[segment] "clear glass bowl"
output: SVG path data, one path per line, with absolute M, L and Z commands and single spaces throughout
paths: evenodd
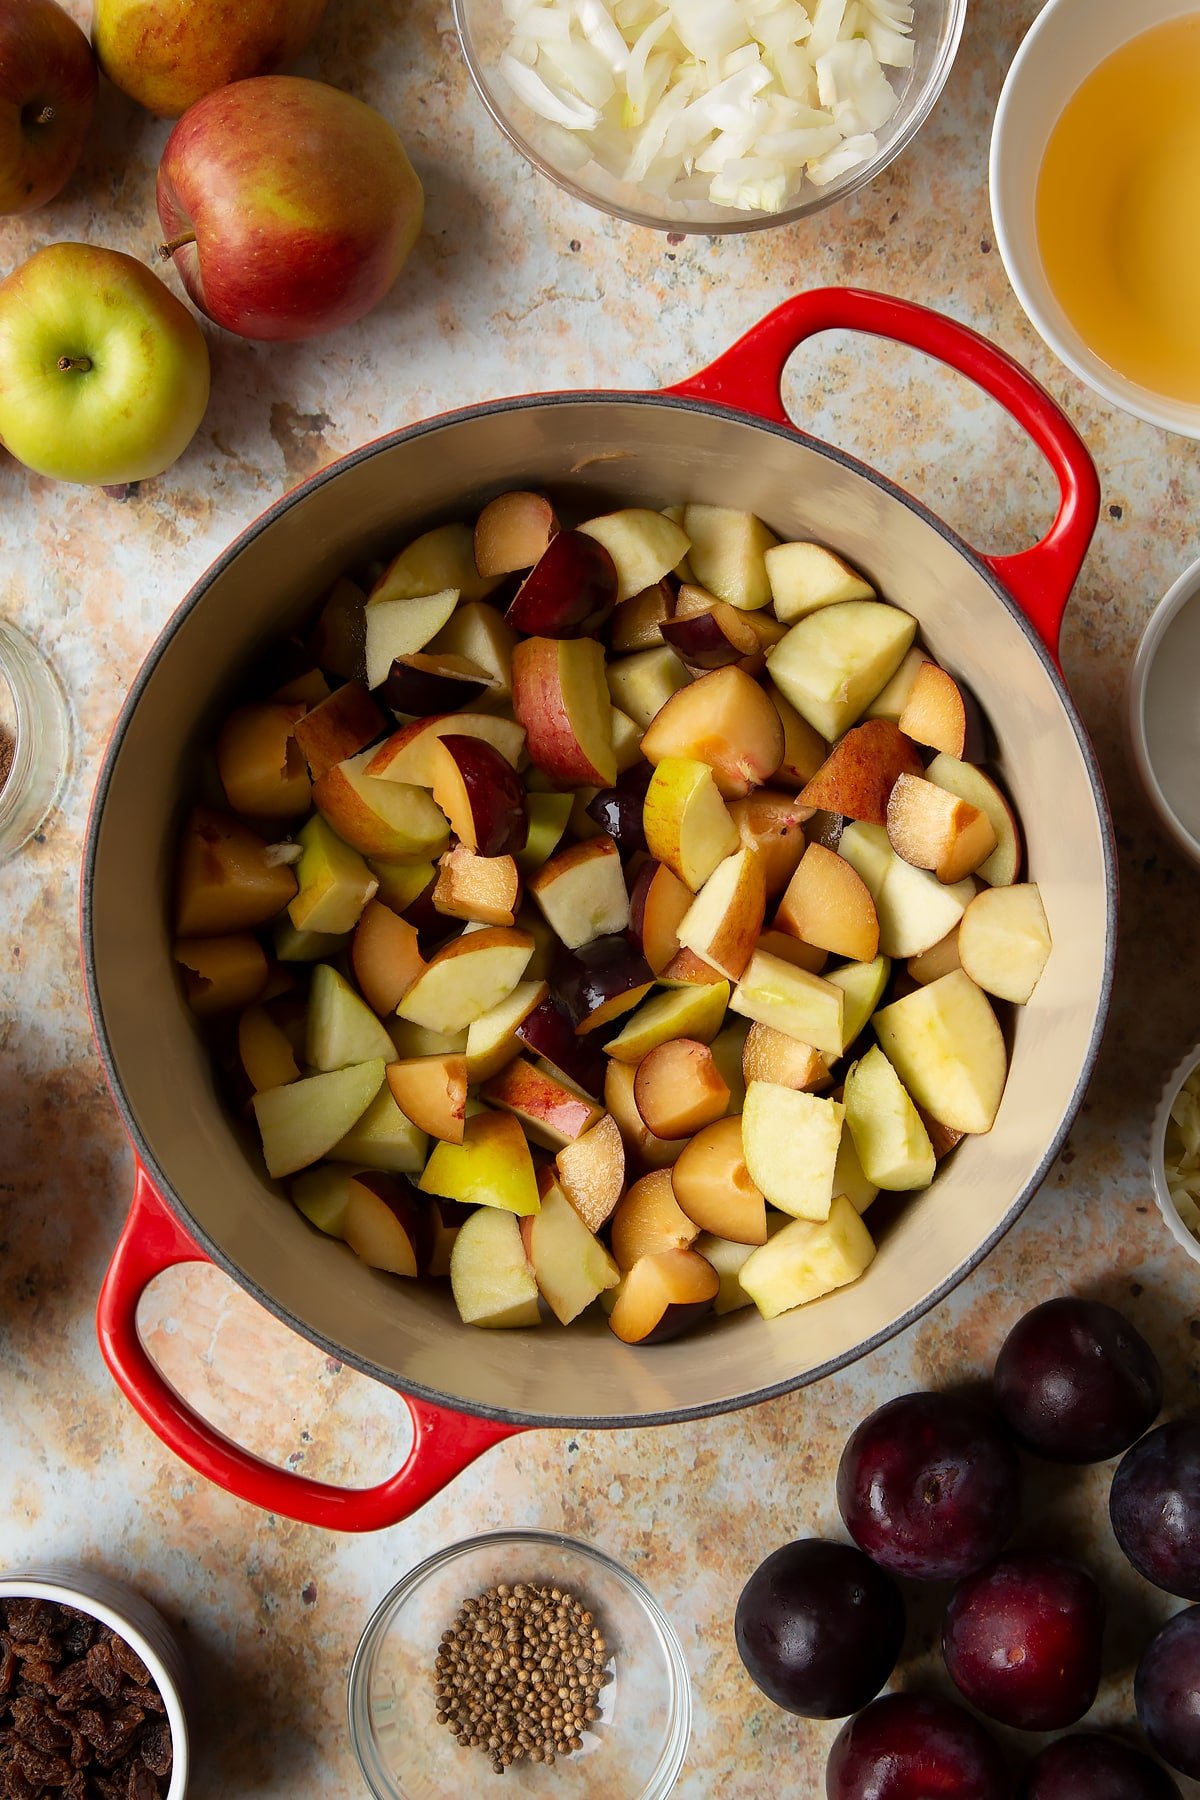
M 539 170 L 576 198 L 631 223 L 671 232 L 719 235 L 793 223 L 864 187 L 906 148 L 932 110 L 950 74 L 964 27 L 968 0 L 914 0 L 914 63 L 911 69 L 887 71 L 900 97 L 893 119 L 878 133 L 879 147 L 875 157 L 821 188 L 805 181 L 798 198 L 781 212 L 744 211 L 702 200 L 671 202 L 617 179 L 589 157 L 578 135 L 537 117 L 514 95 L 500 72 L 500 60 L 511 33 L 501 0 L 453 0 L 453 15 L 468 70 L 490 114 L 515 147 Z
M 468 1540 L 436 1554 L 407 1575 L 376 1610 L 357 1648 L 349 1676 L 350 1735 L 366 1784 L 377 1800 L 483 1800 L 557 1796 L 559 1800 L 663 1800 L 676 1783 L 690 1739 L 692 1710 L 688 1673 L 677 1637 L 662 1610 L 641 1583 L 600 1551 L 555 1533 L 507 1531 Z M 452 1623 L 463 1601 L 498 1583 L 551 1582 L 572 1592 L 591 1607 L 611 1649 L 613 1678 L 598 1696 L 601 1716 L 579 1750 L 549 1766 L 523 1762 L 496 1775 L 483 1751 L 460 1747 L 449 1729 L 436 1721 L 433 1675 L 441 1635 Z
M 68 706 L 56 676 L 39 652 L 15 627 L 0 619 L 0 753 L 0 864 L 16 852 L 40 829 L 59 796 L 67 770 L 70 745 Z

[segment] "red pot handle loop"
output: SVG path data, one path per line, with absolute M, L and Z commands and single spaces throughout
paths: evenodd
M 209 1261 L 170 1210 L 139 1163 L 132 1206 L 105 1277 L 98 1304 L 97 1323 L 100 1348 L 117 1385 L 153 1432 L 196 1472 L 237 1497 L 279 1515 L 332 1530 L 369 1531 L 399 1523 L 431 1499 L 487 1449 L 520 1429 L 456 1413 L 402 1394 L 412 1417 L 414 1438 L 407 1460 L 393 1476 L 371 1488 L 341 1488 L 290 1472 L 260 1460 L 224 1436 L 193 1411 L 163 1376 L 142 1345 L 136 1318 L 140 1297 L 154 1276 L 180 1263 Z
M 969 328 L 921 305 L 867 290 L 825 287 L 794 296 L 769 314 L 707 368 L 665 392 L 720 403 L 786 425 L 793 425 L 782 403 L 781 380 L 792 351 L 811 336 L 828 329 L 848 329 L 887 338 L 929 354 L 963 374 L 1001 404 L 1046 456 L 1060 489 L 1060 503 L 1053 525 L 1037 545 L 1016 555 L 980 558 L 998 575 L 1057 661 L 1062 615 L 1098 519 L 1101 492 L 1094 465 L 1080 437 L 1052 397 L 1006 353 Z

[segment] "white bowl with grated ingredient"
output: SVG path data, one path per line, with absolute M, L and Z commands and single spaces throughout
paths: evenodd
M 1200 1264 L 1200 1045 L 1196 1045 L 1182 1058 L 1165 1084 L 1151 1130 L 1150 1165 L 1156 1201 L 1171 1234 L 1192 1259 Z
M 927 118 L 948 78 L 961 37 L 968 0 L 453 0 L 454 17 L 468 69 L 493 119 L 529 161 L 575 197 L 630 222 L 667 231 L 716 235 L 795 221 L 861 188 L 898 156 Z

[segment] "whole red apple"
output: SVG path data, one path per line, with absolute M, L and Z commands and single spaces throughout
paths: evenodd
M 20 214 L 45 204 L 61 190 L 76 166 L 92 116 L 98 84 L 96 64 L 86 36 L 56 0 L 4 0 L 0 7 L 0 214 Z
M 269 74 L 292 63 L 303 53 L 321 21 L 326 0 L 95 0 L 91 40 L 104 73 L 118 88 L 161 117 L 177 117 L 206 93 L 237 80 Z
M 335 330 L 368 313 L 391 288 L 419 232 L 423 213 L 423 190 L 394 129 L 375 110 L 338 89 L 304 78 L 272 76 L 238 82 L 205 96 L 182 116 L 166 144 L 158 174 L 157 207 L 170 254 L 193 301 L 217 323 L 247 338 L 296 341 Z

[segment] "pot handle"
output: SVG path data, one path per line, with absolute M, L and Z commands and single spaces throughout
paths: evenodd
M 135 1318 L 142 1293 L 155 1276 L 176 1264 L 210 1260 L 176 1219 L 139 1162 L 131 1208 L 102 1285 L 97 1312 L 98 1337 L 103 1356 L 118 1387 L 157 1437 L 198 1473 L 235 1496 L 270 1512 L 331 1530 L 369 1531 L 397 1524 L 430 1500 L 481 1454 L 519 1429 L 447 1410 L 402 1394 L 412 1418 L 414 1438 L 407 1460 L 393 1476 L 371 1488 L 340 1488 L 283 1470 L 248 1453 L 193 1412 L 162 1375 L 142 1345 Z
M 868 290 L 828 287 L 796 295 L 771 312 L 706 369 L 665 391 L 670 394 L 713 401 L 795 428 L 782 403 L 781 380 L 792 351 L 811 336 L 828 329 L 850 329 L 890 339 L 927 353 L 965 375 L 1003 406 L 1048 459 L 1061 493 L 1057 514 L 1049 530 L 1036 546 L 1015 555 L 980 558 L 997 574 L 1057 661 L 1060 631 L 1067 600 L 1089 544 L 1099 514 L 1100 490 L 1095 468 L 1083 441 L 1052 397 L 1005 352 L 968 327 L 915 303 Z

